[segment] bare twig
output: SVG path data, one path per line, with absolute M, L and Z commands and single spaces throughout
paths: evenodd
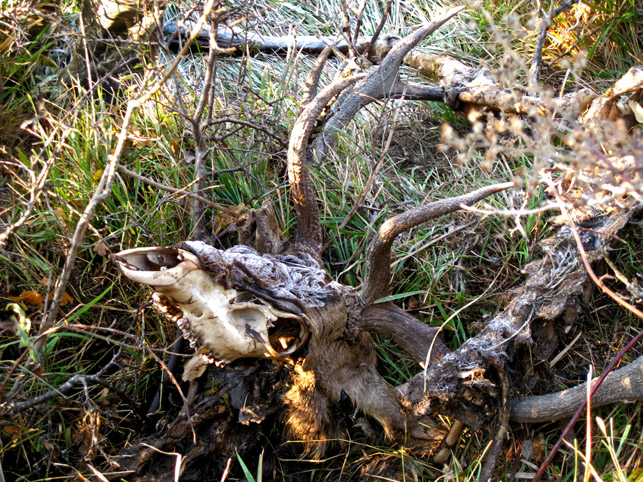
M 374 166 L 365 186 L 358 199 L 353 205 L 350 212 L 346 216 L 339 225 L 339 229 L 344 229 L 350 220 L 362 205 L 370 191 L 385 160 L 392 141 L 400 111 L 399 108 L 395 110 L 394 117 L 392 121 L 388 137 L 379 159 Z
M 72 237 L 63 269 L 57 280 L 55 290 L 49 306 L 45 308 L 46 317 L 41 329 L 47 329 L 53 325 L 57 317 L 63 295 L 67 286 L 76 257 L 88 226 L 93 217 L 94 211 L 101 202 L 108 198 L 111 192 L 115 174 L 120 158 L 123 152 L 128 135 L 128 130 L 134 111 L 136 110 L 155 95 L 173 74 L 181 61 L 189 51 L 190 45 L 196 37 L 196 32 L 190 38 L 175 60 L 168 68 L 158 82 L 151 88 L 139 97 L 128 102 L 115 149 L 108 157 L 108 161 L 95 192 L 86 207 L 81 218 L 78 222 Z M 197 24 L 197 31 L 201 28 L 214 5 L 214 0 L 209 0 L 204 7 L 204 12 Z
M 185 188 L 181 189 L 176 188 L 162 184 L 139 174 L 119 164 L 118 167 L 118 171 L 126 175 L 158 189 L 175 194 L 179 194 L 193 199 L 197 199 L 202 203 L 211 207 L 221 212 L 231 215 L 237 215 L 233 211 L 226 207 L 211 200 L 197 194 L 193 192 L 185 191 Z M 238 170 L 242 168 L 234 168 L 234 170 Z
M 194 195 L 202 196 L 206 174 L 205 160 L 207 151 L 205 146 L 204 131 L 208 125 L 213 112 L 211 106 L 207 109 L 206 120 L 202 119 L 207 106 L 214 101 L 213 83 L 216 72 L 216 63 L 219 50 L 216 39 L 217 22 L 212 20 L 209 38 L 210 45 L 204 78 L 205 80 L 197 108 L 191 120 L 192 132 L 195 143 L 195 159 L 194 168 L 195 182 L 193 188 Z M 192 215 L 192 235 L 194 239 L 200 240 L 204 238 L 205 224 L 205 210 L 202 202 L 197 198 L 193 200 Z
M 56 389 L 52 389 L 38 396 L 22 402 L 9 404 L 9 409 L 14 412 L 20 412 L 62 395 L 65 395 L 72 391 L 76 385 L 81 384 L 85 385 L 89 383 L 100 384 L 116 394 L 134 409 L 134 413 L 141 418 L 145 418 L 143 412 L 140 407 L 122 392 L 106 380 L 102 378 L 105 373 L 114 366 L 123 351 L 120 348 L 113 356 L 111 360 L 94 375 L 75 375 Z
M 368 59 L 372 52 L 376 42 L 379 37 L 384 26 L 390 13 L 393 0 L 387 0 L 385 8 L 382 17 L 375 32 L 372 37 L 363 55 Z
M 268 136 L 278 141 L 280 145 L 285 145 L 285 142 L 282 137 L 276 134 L 269 129 L 263 125 L 253 122 L 245 120 L 237 119 L 230 117 L 223 117 L 210 120 L 208 126 L 227 123 L 235 124 L 265 133 Z
M 533 88 L 537 86 L 540 74 L 542 62 L 542 52 L 546 38 L 547 32 L 551 25 L 554 18 L 564 11 L 568 10 L 575 4 L 580 2 L 580 0 L 564 0 L 557 8 L 553 8 L 554 2 L 552 1 L 549 11 L 544 16 L 539 25 L 537 38 L 535 44 L 534 54 L 530 69 L 530 82 Z
M 75 228 L 62 272 L 57 280 L 54 294 L 51 300 L 45 321 L 42 325 L 43 330 L 53 326 L 59 310 L 61 301 L 69 280 L 76 256 L 82 244 L 86 230 L 93 216 L 95 208 L 102 202 L 110 196 L 117 165 L 125 143 L 127 131 L 134 109 L 135 103 L 130 101 L 123 121 L 123 125 L 117 146 L 113 154 L 109 155 L 107 164 L 94 194 L 87 205 Z

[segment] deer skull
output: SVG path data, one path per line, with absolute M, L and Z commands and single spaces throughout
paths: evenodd
M 204 267 L 198 256 L 186 249 L 157 247 L 132 249 L 120 252 L 115 258 L 119 268 L 125 276 L 134 281 L 151 286 L 155 291 L 153 299 L 158 308 L 177 324 L 184 332 L 184 336 L 198 353 L 211 362 L 229 363 L 239 358 L 248 357 L 283 359 L 300 349 L 307 339 L 308 331 L 305 321 L 300 316 L 277 308 L 246 291 L 227 286 L 225 276 L 239 258 L 258 262 L 265 259 L 248 249 L 221 251 L 201 243 L 193 242 L 184 245 L 196 251 L 203 250 L 209 252 L 209 262 L 220 263 L 217 275 Z

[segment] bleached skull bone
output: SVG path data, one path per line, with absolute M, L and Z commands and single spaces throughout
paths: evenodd
M 161 305 L 171 303 L 174 313 L 177 307 L 183 315 L 173 317 L 186 333 L 186 338 L 198 349 L 198 353 L 213 361 L 227 363 L 243 357 L 274 358 L 283 358 L 297 351 L 306 340 L 306 329 L 304 321 L 296 315 L 278 309 L 245 292 L 225 287 L 215 282 L 210 274 L 204 269 L 198 257 L 186 250 L 175 248 L 150 247 L 126 250 L 117 254 L 114 259 L 122 273 L 131 280 L 148 285 L 164 296 L 154 295 L 155 301 Z

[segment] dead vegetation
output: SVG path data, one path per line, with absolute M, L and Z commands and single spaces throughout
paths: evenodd
M 189 480 L 250 478 L 246 465 L 270 480 L 347 480 L 414 477 L 458 477 L 463 455 L 471 456 L 468 477 L 487 480 L 524 474 L 555 477 L 571 470 L 566 456 L 541 441 L 545 429 L 558 436 L 561 430 L 521 424 L 570 418 L 575 412 L 593 416 L 598 405 L 641 400 L 641 362 L 636 347 L 640 297 L 635 268 L 640 246 L 627 224 L 639 222 L 641 143 L 638 117 L 643 81 L 640 68 L 632 68 L 603 95 L 573 88 L 565 94 L 524 83 L 525 59 L 511 54 L 510 37 L 495 31 L 497 45 L 508 50 L 495 70 L 442 55 L 412 50 L 463 9 L 455 9 L 403 36 L 357 40 L 363 14 L 347 11 L 344 53 L 324 48 L 300 92 L 296 79 L 304 55 L 285 46 L 287 70 L 269 83 L 270 59 L 259 77 L 237 71 L 239 89 L 233 92 L 221 71 L 238 60 L 221 58 L 233 52 L 212 33 L 243 18 L 242 11 L 208 3 L 176 55 L 166 51 L 167 67 L 122 90 L 124 108 L 104 103 L 100 93 L 110 86 L 83 70 L 99 100 L 84 93 L 82 102 L 108 109 L 111 119 L 93 111 L 99 130 L 68 129 L 48 97 L 25 127 L 35 148 L 29 154 L 40 175 L 25 162 L 24 144 L 6 145 L 2 170 L 20 211 L 4 210 L 3 253 L 7 305 L 3 352 L 3 452 L 29 463 L 28 470 L 3 460 L 4 470 L 17 476 L 91 476 L 133 480 Z M 423 145 L 419 129 L 399 129 L 409 102 L 424 99 L 446 104 L 454 122 L 441 128 L 441 162 L 412 167 L 389 165 L 394 153 L 437 149 L 435 136 Z M 195 89 L 178 69 L 200 34 L 204 77 Z M 124 274 L 157 290 L 151 299 L 162 318 L 154 318 L 132 284 L 120 283 L 106 255 L 127 249 L 113 257 Z M 634 473 L 640 460 L 634 435 L 621 439 L 621 458 L 601 470 Z M 83 166 L 84 198 L 65 198 L 64 168 Z M 588 359 L 606 378 L 584 410 Z M 99 159 L 70 162 L 78 145 L 98 149 Z M 447 228 L 426 222 L 464 207 L 474 213 L 458 214 Z M 38 223 L 55 223 L 65 241 L 52 243 Z M 399 75 L 403 63 L 440 83 Z M 602 313 L 613 316 L 615 336 L 606 336 Z M 262 48 L 241 42 L 242 62 Z M 473 434 L 475 448 L 463 448 L 462 429 Z M 628 428 L 639 415 L 640 405 L 626 414 Z M 46 206 L 60 202 L 70 211 L 52 209 L 48 220 Z M 482 207 L 477 201 L 510 188 Z M 43 445 L 54 454 L 47 460 L 37 455 Z M 289 102 L 290 82 L 302 96 Z M 36 254 L 31 239 L 52 252 Z M 358 133 L 377 122 L 373 137 Z M 384 335 L 379 352 L 371 335 Z M 568 75 L 580 75 L 580 59 Z M 624 354 L 632 362 L 616 370 Z M 328 58 L 343 53 L 345 62 Z M 587 347 L 605 342 L 605 350 Z M 454 191 L 473 193 L 449 198 Z

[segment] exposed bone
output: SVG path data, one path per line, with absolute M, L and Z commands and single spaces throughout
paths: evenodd
M 266 304 L 256 302 L 249 295 L 218 283 L 204 270 L 197 256 L 187 251 L 174 248 L 136 248 L 121 252 L 115 258 L 123 274 L 134 281 L 151 286 L 167 296 L 163 297 L 156 295 L 156 301 L 162 311 L 179 310 L 184 316 L 174 315 L 175 320 L 185 333 L 185 337 L 200 355 L 225 363 L 244 357 L 258 357 L 282 359 L 300 349 L 307 338 L 307 327 L 300 317 Z

